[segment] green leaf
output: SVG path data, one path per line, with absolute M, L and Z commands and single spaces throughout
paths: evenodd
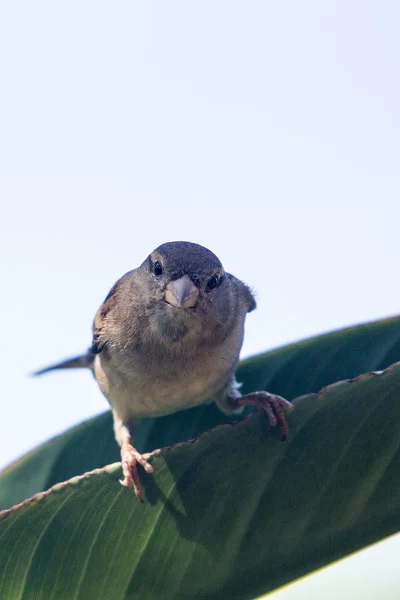
M 265 389 L 291 399 L 310 392 L 316 392 L 326 385 L 342 379 L 351 378 L 368 371 L 385 368 L 400 358 L 400 318 L 396 317 L 331 333 L 287 346 L 241 362 L 238 372 L 238 380 L 244 382 L 243 388 L 245 392 L 260 389 Z M 6 508 L 54 485 L 77 475 L 119 460 L 119 451 L 114 439 L 110 412 L 84 423 L 42 446 L 10 467 L 0 475 L 0 508 Z M 139 425 L 135 437 L 135 444 L 142 451 L 148 451 L 189 439 L 214 426 L 234 420 L 225 416 L 212 404 L 154 419 L 146 419 Z
M 397 531 L 400 527 L 400 363 L 381 374 L 370 374 L 331 386 L 316 395 L 308 395 L 296 401 L 296 411 L 290 415 L 291 437 L 282 444 L 268 430 L 265 415 L 254 414 L 235 425 L 225 425 L 204 434 L 191 443 L 178 444 L 153 458 L 155 476 L 143 476 L 147 502 L 141 504 L 130 490 L 122 488 L 118 482 L 120 471 L 118 464 L 77 478 L 1 514 L 0 523 L 0 599 L 5 600 L 67 600 L 171 599 L 192 598 L 207 600 L 254 598 L 344 555 Z

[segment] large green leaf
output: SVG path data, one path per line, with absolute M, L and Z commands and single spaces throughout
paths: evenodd
M 280 394 L 289 399 L 311 392 L 316 392 L 325 386 L 336 381 L 353 377 L 365 372 L 385 368 L 400 359 L 400 318 L 396 317 L 331 333 L 290 345 L 245 361 L 239 366 L 238 379 L 244 382 L 243 391 L 263 389 Z M 56 483 L 77 475 L 119 460 L 118 448 L 114 440 L 110 412 L 82 424 L 43 446 L 10 467 L 0 477 L 0 508 L 6 508 L 36 493 L 47 489 Z M 144 451 L 148 451 L 192 438 L 209 428 L 230 421 L 211 404 L 157 419 L 146 419 L 139 425 L 135 438 L 136 447 Z
M 192 599 L 207 600 L 253 598 L 359 548 L 400 529 L 400 363 L 381 374 L 370 374 L 331 386 L 316 395 L 308 395 L 296 401 L 296 411 L 290 415 L 291 435 L 287 443 L 279 443 L 277 434 L 269 434 L 264 414 L 253 415 L 235 425 L 225 425 L 202 435 L 193 442 L 179 444 L 154 457 L 155 476 L 143 476 L 147 502 L 140 503 L 130 491 L 119 486 L 120 468 L 115 465 L 75 479 L 3 513 L 0 519 L 0 599 L 5 600 L 71 600 Z

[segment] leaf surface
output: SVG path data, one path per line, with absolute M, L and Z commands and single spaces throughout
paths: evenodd
M 177 599 L 189 598 L 208 600 L 254 598 L 400 529 L 400 363 L 383 373 L 364 375 L 351 382 L 340 382 L 319 392 L 296 400 L 296 411 L 290 415 L 291 435 L 287 443 L 278 442 L 278 432 L 269 432 L 265 415 L 256 413 L 235 424 L 218 427 L 200 436 L 193 442 L 178 444 L 153 457 L 154 477 L 143 475 L 147 502 L 139 503 L 131 491 L 119 486 L 120 468 L 115 465 L 75 479 L 3 513 L 0 522 L 0 596 L 1 600 L 30 599 L 84 600 Z
M 279 394 L 289 399 L 311 392 L 317 392 L 326 385 L 370 371 L 383 369 L 400 359 L 400 316 L 341 330 L 292 344 L 243 361 L 238 368 L 238 380 L 243 382 L 243 392 L 263 389 Z M 6 469 L 0 476 L 0 509 L 9 507 L 59 482 L 119 460 L 119 452 L 113 434 L 111 414 L 107 412 L 81 424 L 35 450 Z M 212 403 L 156 419 L 144 419 L 138 426 L 135 437 L 135 445 L 142 451 L 149 451 L 193 438 L 200 433 L 220 424 L 235 420 L 223 414 Z

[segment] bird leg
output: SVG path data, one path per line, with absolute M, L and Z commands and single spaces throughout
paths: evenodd
M 279 422 L 282 433 L 282 440 L 286 439 L 289 430 L 284 411 L 288 412 L 294 410 L 294 405 L 280 396 L 264 391 L 259 391 L 247 394 L 243 396 L 239 390 L 241 384 L 237 382 L 234 375 L 228 383 L 215 398 L 216 403 L 220 409 L 227 414 L 240 414 L 244 406 L 254 406 L 263 411 L 267 414 L 270 426 L 275 427 Z
M 288 412 L 294 410 L 294 405 L 280 396 L 264 391 L 258 391 L 234 399 L 235 404 L 239 406 L 254 406 L 263 411 L 267 414 L 270 426 L 275 427 L 279 421 L 282 433 L 281 439 L 285 440 L 288 434 L 289 430 L 284 411 Z
M 147 473 L 151 474 L 155 471 L 151 465 L 142 454 L 138 452 L 131 443 L 132 439 L 133 427 L 131 424 L 128 429 L 127 423 L 122 420 L 117 413 L 113 410 L 114 425 L 115 437 L 121 448 L 121 461 L 124 479 L 119 482 L 125 487 L 133 487 L 135 493 L 139 500 L 143 500 L 144 496 L 143 488 L 140 479 L 138 468 L 139 463 Z
M 144 496 L 144 493 L 138 470 L 138 463 L 144 468 L 147 473 L 152 474 L 154 470 L 150 463 L 129 443 L 124 443 L 121 448 L 121 459 L 124 479 L 119 482 L 126 487 L 133 487 L 135 493 L 139 500 L 143 500 Z

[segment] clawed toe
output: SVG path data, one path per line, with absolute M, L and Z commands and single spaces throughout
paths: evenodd
M 275 427 L 279 423 L 281 428 L 282 434 L 281 440 L 285 440 L 289 432 L 289 428 L 286 420 L 285 411 L 291 411 L 294 409 L 294 405 L 280 396 L 269 393 L 267 392 L 261 391 L 259 392 L 254 392 L 237 399 L 237 404 L 242 406 L 247 405 L 255 406 L 266 413 L 271 427 Z
M 142 501 L 144 497 L 144 493 L 137 466 L 138 463 L 144 468 L 147 473 L 152 474 L 154 470 L 151 464 L 146 460 L 144 456 L 137 451 L 134 447 L 129 444 L 125 444 L 121 449 L 121 460 L 124 478 L 124 479 L 119 482 L 125 487 L 133 487 L 136 496 Z

